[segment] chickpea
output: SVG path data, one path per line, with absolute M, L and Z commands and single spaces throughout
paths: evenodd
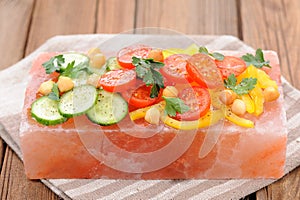
M 157 125 L 159 124 L 160 116 L 160 110 L 159 112 L 158 108 L 154 107 L 152 107 L 148 110 L 147 111 L 145 117 L 145 121 L 149 122 L 148 123 Z
M 63 76 L 60 76 L 57 82 L 58 87 L 60 92 L 65 92 L 71 90 L 72 88 L 73 90 L 74 84 L 71 78 Z
M 90 75 L 87 80 L 87 84 L 92 85 L 96 87 L 100 87 L 98 84 L 100 77 L 99 75 L 93 73 L 93 74 Z
M 95 56 L 91 58 L 90 63 L 92 67 L 96 68 L 100 68 L 105 64 L 106 60 L 105 56 L 101 53 L 98 53 L 94 55 Z
M 42 83 L 39 88 L 38 91 L 40 93 L 43 95 L 49 95 L 47 94 L 51 93 L 54 83 L 52 80 L 48 80 L 48 81 Z
M 100 49 L 98 48 L 91 48 L 88 52 L 88 54 L 87 52 L 88 57 L 92 58 L 97 54 L 98 54 L 102 53 Z
M 168 97 L 177 97 L 178 95 L 178 90 L 173 86 L 167 86 L 163 91 L 163 96 Z
M 237 96 L 236 93 L 231 90 L 224 90 L 220 93 L 219 97 L 220 101 L 226 105 L 229 105 L 233 103 Z
M 239 99 L 235 99 L 231 107 L 233 113 L 237 115 L 244 115 L 246 112 L 246 105 L 243 101 Z
M 265 88 L 263 92 L 264 96 L 264 98 L 266 102 L 275 101 L 280 95 L 279 91 L 275 88 L 271 86 L 266 88 Z
M 158 49 L 153 49 L 155 50 L 151 50 L 148 55 L 148 58 L 152 58 L 154 61 L 163 62 L 164 58 L 163 55 L 162 50 Z

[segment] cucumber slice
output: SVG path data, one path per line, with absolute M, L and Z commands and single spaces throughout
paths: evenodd
M 54 125 L 62 123 L 66 121 L 66 118 L 65 118 L 59 113 L 58 108 L 58 101 L 53 100 L 47 97 L 48 96 L 44 96 L 34 101 L 31 106 L 31 114 L 34 119 L 36 119 L 36 121 L 44 125 Z
M 93 107 L 97 100 L 98 95 L 97 91 L 95 87 L 90 85 L 84 85 L 77 87 L 61 96 L 60 103 L 59 101 L 58 108 L 59 112 L 65 117 L 69 117 L 76 116 L 86 113 L 87 111 Z
M 60 69 L 62 71 L 64 71 L 67 67 L 68 64 L 74 61 L 75 61 L 74 67 L 75 66 L 76 66 L 81 63 L 84 65 L 89 65 L 89 61 L 90 61 L 89 57 L 83 54 L 77 53 L 66 53 L 62 54 L 64 59 L 65 59 L 64 65 L 63 63 Z
M 119 69 L 123 68 L 119 65 L 119 64 L 116 58 L 117 57 L 110 57 L 106 62 L 106 69 L 109 71 Z
M 87 116 L 92 122 L 105 126 L 115 124 L 122 120 L 126 115 L 128 112 L 128 107 L 127 102 L 123 99 L 121 95 L 117 93 L 111 93 L 104 90 L 100 90 L 98 100 L 97 102 L 93 108 L 87 112 Z

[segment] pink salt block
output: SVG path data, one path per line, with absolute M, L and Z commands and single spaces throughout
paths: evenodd
M 20 130 L 21 145 L 27 177 L 31 179 L 50 178 L 107 178 L 130 179 L 193 179 L 256 178 L 279 178 L 283 176 L 284 170 L 287 133 L 285 126 L 285 112 L 283 108 L 283 96 L 280 78 L 280 70 L 278 58 L 276 52 L 265 51 L 265 59 L 270 60 L 272 68 L 268 73 L 278 83 L 281 94 L 279 99 L 270 103 L 266 103 L 264 113 L 258 117 L 251 118 L 255 123 L 255 128 L 243 128 L 225 121 L 224 127 L 216 144 L 205 158 L 199 158 L 199 152 L 208 129 L 201 129 L 194 131 L 182 131 L 167 127 L 162 124 L 154 127 L 142 122 L 135 124 L 127 117 L 117 125 L 104 127 L 91 123 L 85 115 L 70 119 L 63 124 L 52 126 L 45 126 L 36 122 L 30 115 L 30 105 L 38 97 L 37 92 L 39 85 L 44 81 L 51 79 L 57 79 L 58 74 L 46 75 L 41 65 L 51 57 L 53 53 L 42 54 L 33 64 L 31 72 L 32 79 L 27 88 L 22 115 L 22 120 Z M 229 54 L 237 54 L 235 51 Z

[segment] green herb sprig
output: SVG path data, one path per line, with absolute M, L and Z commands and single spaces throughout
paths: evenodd
M 53 99 L 51 100 L 59 101 L 60 97 L 59 96 L 59 92 L 58 85 L 55 83 L 52 88 L 51 93 L 48 94 L 48 98 Z
M 164 84 L 163 77 L 159 71 L 156 70 L 159 69 L 165 65 L 161 62 L 157 62 L 152 59 L 145 59 L 134 57 L 132 57 L 132 63 L 136 68 L 137 77 L 141 78 L 146 85 L 148 86 L 152 85 L 150 95 L 151 98 L 159 97 L 158 96 L 160 89 L 164 88 Z
M 165 99 L 166 103 L 165 110 L 166 114 L 173 117 L 177 115 L 176 114 L 177 112 L 182 114 L 190 110 L 189 106 L 186 105 L 180 98 L 172 97 L 162 97 Z
M 257 78 L 243 78 L 241 82 L 237 85 L 237 80 L 234 74 L 232 74 L 227 78 L 229 79 L 225 79 L 224 82 L 225 87 L 232 90 L 237 94 L 239 95 L 248 94 L 249 92 L 250 91 L 255 88 L 255 86 L 257 83 Z
M 248 54 L 242 56 L 241 58 L 245 61 L 247 66 L 252 65 L 256 67 L 257 68 L 262 68 L 263 66 L 271 68 L 270 63 L 270 61 L 265 61 L 262 49 L 260 49 L 260 48 L 256 50 L 255 56 L 249 53 L 246 53 Z
M 60 69 L 62 65 L 63 63 L 64 65 L 65 60 L 63 56 L 64 55 L 59 55 L 52 57 L 50 60 L 42 64 L 42 65 L 45 69 L 47 74 L 50 74 L 54 72 L 55 71 L 60 71 Z
M 220 61 L 224 60 L 224 55 L 220 53 L 215 52 L 213 53 L 209 53 L 208 49 L 206 47 L 202 46 L 199 48 L 199 52 L 207 55 L 211 56 L 217 60 Z

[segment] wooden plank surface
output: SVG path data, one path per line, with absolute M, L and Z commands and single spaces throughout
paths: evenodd
M 94 33 L 94 30 L 96 18 L 96 13 L 97 1 L 95 0 L 84 1 L 80 0 L 41 0 L 43 1 L 37 0 L 33 14 L 33 15 L 29 33 L 28 42 L 25 53 L 27 55 L 38 47 L 42 44 L 48 39 L 55 35 L 76 34 Z
M 0 70 L 5 68 L 15 63 L 19 60 L 24 56 L 24 48 L 26 47 L 26 43 L 29 27 L 31 17 L 34 4 L 34 0 L 27 0 L 21 1 L 11 0 L 0 0 L 0 54 L 2 58 L 0 61 Z
M 238 19 L 235 0 L 203 0 L 199 1 L 191 0 L 147 0 L 143 1 L 137 1 L 136 28 L 145 27 L 162 27 L 171 29 L 186 34 L 218 34 L 216 35 L 226 34 L 238 36 Z
M 135 0 L 102 0 L 99 2 L 98 9 L 96 28 L 96 32 L 99 33 L 118 33 L 126 31 L 131 31 L 132 33 L 132 29 L 134 29 L 135 22 L 134 17 L 135 19 Z
M 269 0 L 263 1 L 241 0 L 169 0 L 147 0 L 143 1 L 135 0 L 91 0 L 87 1 L 81 0 L 42 0 L 0 0 L 0 53 L 5 59 L 0 59 L 0 69 L 7 67 L 31 52 L 52 36 L 60 34 L 93 33 L 116 33 L 126 31 L 136 27 L 160 27 L 169 28 L 185 34 L 228 34 L 240 37 L 248 44 L 254 47 L 261 47 L 265 49 L 272 49 L 278 51 L 281 60 L 283 75 L 297 87 L 300 88 L 300 69 L 297 65 L 300 61 L 299 54 L 300 43 L 298 38 L 300 34 L 300 0 Z M 39 181 L 30 181 L 26 179 L 22 162 L 16 156 L 11 149 L 2 144 L 0 139 L 0 164 L 1 168 L 0 185 L 0 199 L 60 199 Z M 252 195 L 245 197 L 247 199 L 267 200 L 288 199 L 300 199 L 300 169 L 298 168 L 282 179 Z

